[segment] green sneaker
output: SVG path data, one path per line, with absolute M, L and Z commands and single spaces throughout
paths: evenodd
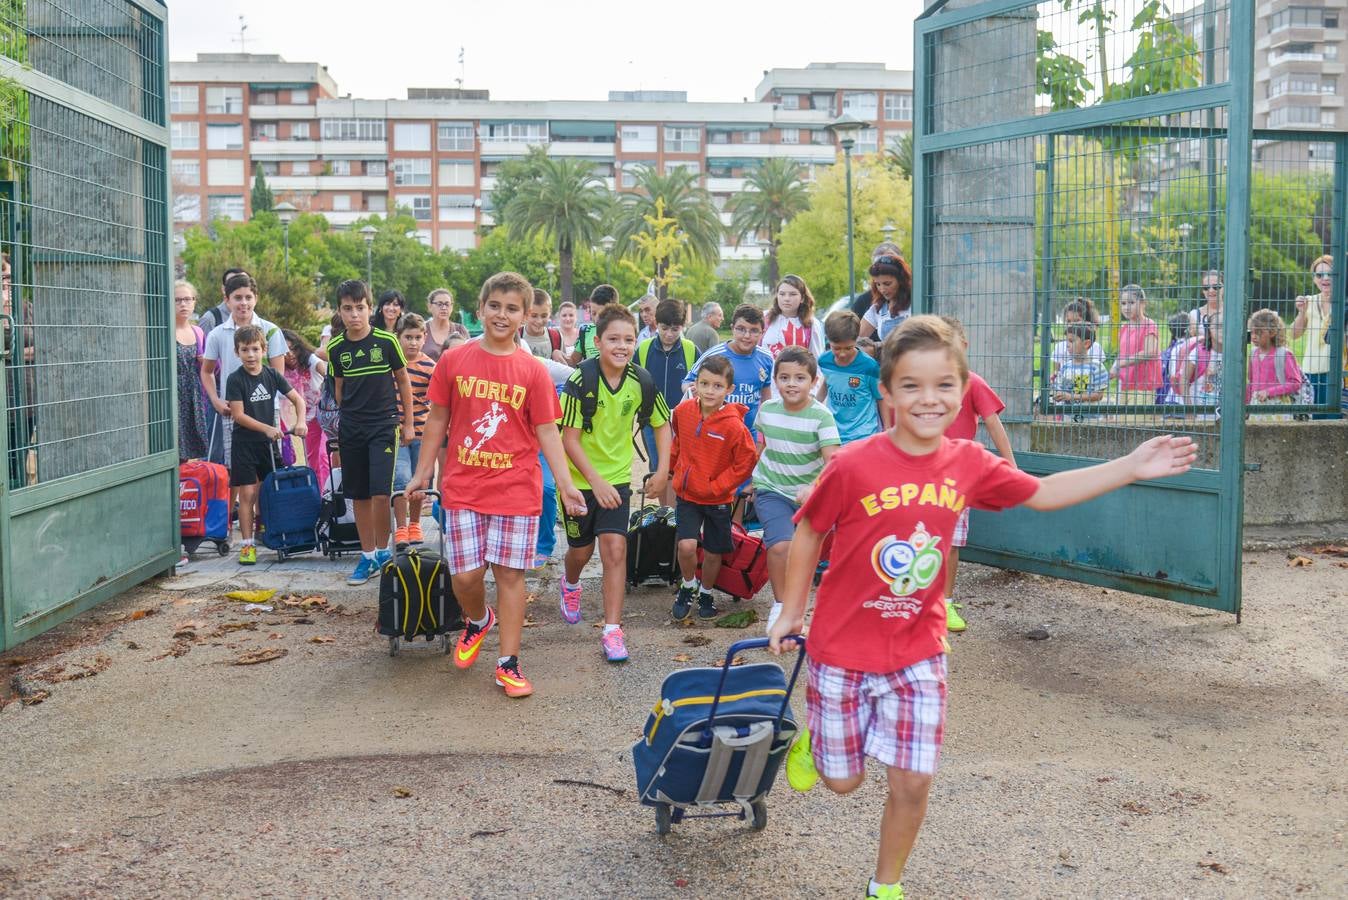
M 892 885 L 876 885 L 873 891 L 868 883 L 866 898 L 878 898 L 878 900 L 904 900 L 904 893 L 901 883 L 897 883 Z
M 950 633 L 960 633 L 966 631 L 967 625 L 965 621 L 956 610 L 962 606 L 950 600 L 945 601 L 947 616 L 947 628 Z
M 815 786 L 819 779 L 819 774 L 813 761 L 810 745 L 810 734 L 808 728 L 802 728 L 788 752 L 786 761 L 787 779 L 791 788 L 802 793 L 807 792 Z

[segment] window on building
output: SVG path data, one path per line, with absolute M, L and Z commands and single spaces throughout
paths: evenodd
M 1333 161 L 1335 153 L 1334 150 L 1335 146 L 1333 143 L 1321 142 L 1313 142 L 1308 145 L 1308 158 L 1324 161 Z
M 244 184 L 245 180 L 243 159 L 208 159 L 207 164 L 207 183 L 211 186 L 236 186 Z
M 1338 11 L 1325 9 L 1321 7 L 1291 6 L 1273 13 L 1269 17 L 1269 31 L 1273 32 L 1291 27 L 1337 28 Z
M 800 130 L 796 128 L 781 128 L 779 131 L 779 142 L 782 144 L 796 144 L 800 143 Z
M 200 146 L 199 131 L 199 122 L 178 122 L 171 122 L 171 150 L 198 150 Z
M 865 92 L 849 91 L 843 93 L 842 104 L 843 114 L 849 114 L 857 118 L 868 121 L 872 121 L 878 117 L 878 100 L 876 92 Z
M 201 204 L 199 194 L 176 194 L 173 199 L 173 218 L 175 222 L 201 222 Z
M 700 163 L 693 161 L 673 161 L 665 163 L 665 174 L 670 174 L 677 170 L 682 169 L 687 171 L 694 175 L 699 175 L 701 171 Z
M 331 196 L 332 211 L 341 211 L 343 212 L 352 210 L 351 195 L 347 194 L 335 194 Z
M 878 153 L 878 129 L 874 128 L 861 129 L 858 133 L 856 143 L 855 152 L 862 155 Z
M 796 110 L 800 108 L 800 95 L 796 94 L 785 94 L 781 96 L 781 108 L 788 110 Z
M 679 126 L 666 126 L 664 131 L 665 145 L 665 151 L 675 153 L 695 153 L 700 150 L 701 142 L 701 129 L 697 127 Z
M 206 114 L 241 114 L 243 110 L 243 92 L 242 87 L 206 87 Z
M 826 129 L 816 129 L 811 131 L 811 142 L 818 145 L 832 145 L 834 140 L 831 132 Z
M 201 185 L 201 171 L 199 161 L 174 159 L 171 163 L 172 182 L 177 185 L 194 186 Z
M 256 141 L 275 141 L 278 137 L 278 123 L 272 122 L 256 122 L 252 124 L 251 140 Z
M 473 222 L 476 218 L 476 199 L 473 195 L 465 194 L 440 194 L 438 198 L 439 214 L 439 221 L 446 222 Z
M 452 229 L 442 229 L 440 233 L 441 248 L 459 251 L 468 251 L 474 249 L 476 245 L 476 237 L 474 229 L 468 228 L 454 228 Z
M 311 132 L 310 123 L 305 120 L 300 122 L 294 122 L 290 123 L 290 140 L 311 140 Z
M 244 196 L 240 194 L 232 194 L 228 195 L 210 195 L 207 199 L 207 217 L 210 222 L 219 219 L 225 219 L 233 221 L 243 221 L 245 217 L 245 209 Z
M 730 133 L 725 131 L 708 131 L 707 138 L 708 144 L 724 145 L 730 143 Z
M 313 160 L 296 160 L 289 163 L 290 170 L 289 174 L 296 176 L 306 176 L 312 174 Z
M 289 91 L 288 101 L 291 105 L 309 105 L 309 93 L 308 89 L 293 89 Z
M 1280 127 L 1286 125 L 1320 125 L 1322 120 L 1320 107 L 1316 106 L 1301 106 L 1293 105 L 1275 108 L 1269 112 L 1268 123 L 1270 127 Z M 1333 124 L 1333 110 L 1324 110 L 1329 116 L 1330 124 Z
M 257 105 L 264 106 L 273 106 L 277 104 L 277 94 L 273 91 L 264 91 L 255 93 L 253 102 Z
M 278 176 L 280 173 L 280 163 L 276 161 L 263 161 L 255 164 L 262 169 L 261 170 L 266 177 Z
M 431 195 L 408 195 L 398 195 L 396 201 L 399 208 L 406 208 L 410 210 L 414 218 L 418 221 L 431 221 L 432 217 Z
M 811 108 L 817 110 L 824 110 L 829 111 L 830 115 L 834 114 L 834 108 L 835 94 L 831 93 L 815 93 L 811 95 Z
M 889 91 L 884 96 L 884 119 L 891 121 L 912 121 L 912 94 Z
M 741 132 L 741 143 L 748 144 L 759 144 L 761 141 L 761 132 L 754 130 L 749 130 Z
M 429 185 L 431 181 L 431 160 L 427 158 L 415 158 L 411 159 L 397 159 L 393 160 L 394 186 L 414 186 Z
M 365 197 L 365 210 L 373 212 L 387 212 L 387 194 L 367 194 Z
M 437 146 L 439 151 L 470 151 L 474 149 L 474 140 L 473 127 L 471 123 L 459 122 L 440 122 L 437 126 Z
M 439 166 L 439 184 L 443 187 L 468 187 L 475 185 L 475 165 L 471 162 L 452 162 L 440 161 Z
M 655 152 L 657 148 L 657 136 L 656 125 L 623 125 L 620 130 L 621 144 L 622 151 L 626 153 L 637 152 Z
M 352 168 L 351 161 L 344 159 L 336 159 L 328 161 L 327 166 L 331 175 L 348 176 L 352 174 Z
M 386 124 L 383 119 L 363 118 L 346 118 L 342 119 L 322 119 L 322 139 L 336 141 L 386 141 Z
M 387 165 L 385 161 L 370 160 L 365 162 L 365 172 L 366 176 L 386 177 L 387 173 Z
M 548 137 L 546 123 L 536 122 L 505 122 L 485 125 L 483 139 L 496 142 L 517 143 L 548 143 Z
M 649 168 L 655 165 L 655 160 L 624 160 L 619 163 L 620 167 L 621 179 L 620 183 L 623 188 L 632 188 L 636 186 L 636 179 L 637 171 L 644 167 Z
M 194 85 L 179 85 L 170 87 L 170 112 L 174 114 L 187 114 L 196 115 L 199 111 L 199 88 Z
M 394 124 L 394 149 L 398 151 L 430 151 L 431 147 L 430 138 L 430 127 L 428 123 L 400 122 Z
M 243 146 L 243 130 L 241 124 L 227 124 L 223 125 L 207 124 L 207 150 L 241 150 Z

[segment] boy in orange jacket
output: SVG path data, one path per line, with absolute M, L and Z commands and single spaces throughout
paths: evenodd
M 693 600 L 698 599 L 698 618 L 708 619 L 718 615 L 712 596 L 703 586 L 715 584 L 723 554 L 733 552 L 731 523 L 735 490 L 751 475 L 757 460 L 757 451 L 744 419 L 748 408 L 724 402 L 735 381 L 732 362 L 723 356 L 706 357 L 697 375 L 693 397 L 681 402 L 672 413 L 673 439 L 671 448 L 670 483 L 677 498 L 676 515 L 677 554 L 682 578 L 670 615 L 678 622 L 691 615 Z M 699 537 L 704 551 L 702 583 L 696 577 Z

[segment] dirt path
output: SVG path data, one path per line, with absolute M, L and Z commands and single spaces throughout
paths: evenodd
M 659 839 L 649 810 L 635 803 L 629 748 L 668 670 L 713 662 L 735 638 L 760 633 L 668 625 L 666 592 L 649 589 L 633 594 L 627 626 L 633 662 L 607 667 L 599 654 L 595 585 L 587 589 L 585 626 L 562 626 L 546 579 L 525 638 L 527 671 L 540 691 L 526 702 L 503 700 L 483 660 L 467 674 L 425 649 L 391 658 L 371 631 L 372 590 L 328 591 L 328 609 L 253 614 L 212 594 L 148 585 L 0 658 L 2 680 L 51 695 L 31 707 L 16 699 L 0 707 L 0 893 L 10 896 L 352 896 L 549 897 L 856 896 L 868 876 L 882 791 L 878 776 L 851 798 L 773 791 L 767 830 L 755 835 L 733 820 L 693 821 Z M 1307 553 L 1313 565 L 1291 568 L 1284 552 L 1247 555 L 1245 620 L 1129 595 L 974 567 L 962 574 L 970 631 L 953 639 L 951 709 L 942 764 L 925 829 L 904 880 L 909 896 L 1044 896 L 1343 897 L 1348 891 L 1346 735 L 1348 731 L 1348 574 L 1340 557 Z M 229 664 L 247 651 L 284 648 L 284 657 L 249 667 Z M 1026 639 L 1040 625 L 1051 639 Z

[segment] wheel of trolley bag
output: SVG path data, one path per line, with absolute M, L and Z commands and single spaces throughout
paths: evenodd
M 669 804 L 665 803 L 657 803 L 655 807 L 656 826 L 657 834 L 662 835 L 668 834 L 671 830 L 671 809 Z
M 400 646 L 400 638 L 395 635 L 389 637 L 389 655 L 392 657 L 398 654 Z
M 230 549 L 230 545 L 228 541 L 224 540 L 219 541 L 215 541 L 218 555 L 222 557 L 227 555 Z
M 767 811 L 765 799 L 760 799 L 751 803 L 751 807 L 753 815 L 750 828 L 755 831 L 759 831 L 764 829 L 767 823 Z
M 449 639 L 449 633 L 441 634 L 439 638 L 441 651 L 447 655 L 451 652 L 451 647 Z

